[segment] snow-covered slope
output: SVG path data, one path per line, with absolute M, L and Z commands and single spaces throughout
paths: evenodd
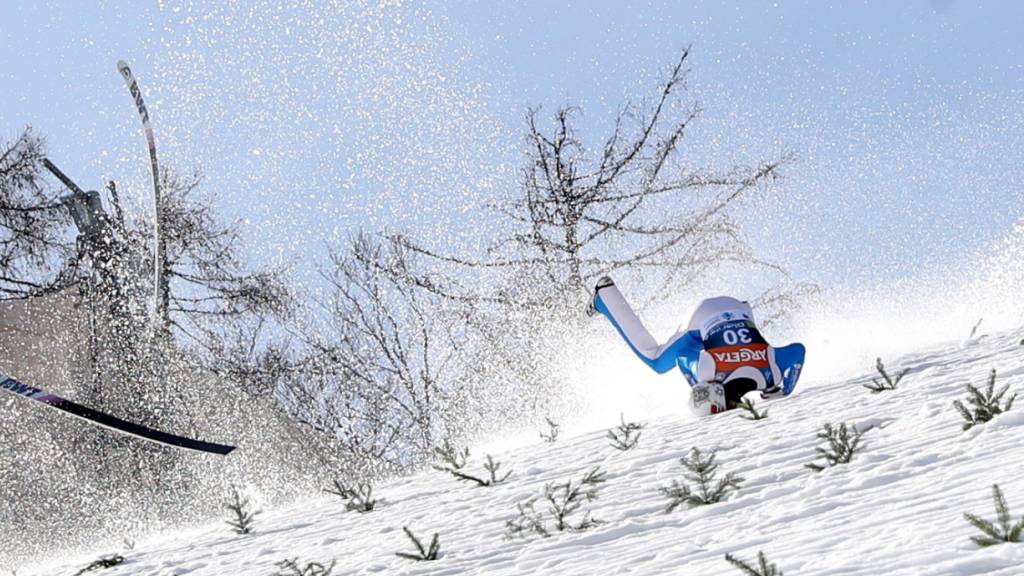
M 999 383 L 1024 392 L 1024 349 L 1019 331 L 931 349 L 890 361 L 890 367 L 911 369 L 898 390 L 873 395 L 861 386 L 873 376 L 867 365 L 862 376 L 848 381 L 806 382 L 793 397 L 770 404 L 767 420 L 749 421 L 734 413 L 693 421 L 684 416 L 649 421 L 637 449 L 622 453 L 610 447 L 602 429 L 549 444 L 540 441 L 494 456 L 514 473 L 506 483 L 488 489 L 461 483 L 446 473 L 430 470 L 377 488 L 385 502 L 368 515 L 344 511 L 339 501 L 327 495 L 288 509 L 268 510 L 258 516 L 254 535 L 236 536 L 222 523 L 147 537 L 125 555 L 128 563 L 99 572 L 104 575 L 269 575 L 277 572 L 276 561 L 298 557 L 301 563 L 338 561 L 333 574 L 740 574 L 722 559 L 726 552 L 751 560 L 760 549 L 788 575 L 973 574 L 1024 575 L 1024 543 L 980 549 L 968 540 L 977 531 L 962 519 L 964 511 L 994 518 L 990 486 L 1000 484 L 1016 517 L 1024 514 L 1024 405 L 964 433 L 951 401 L 962 396 L 964 383 L 984 384 L 990 368 L 997 369 Z M 579 478 L 594 466 L 608 473 L 597 500 L 589 504 L 601 525 L 583 532 L 515 540 L 505 539 L 505 522 L 516 515 L 516 505 L 540 494 L 545 483 Z M 659 488 L 682 476 L 679 460 L 693 446 L 717 450 L 723 471 L 733 471 L 746 479 L 740 490 L 723 503 L 667 513 Z M 803 466 L 814 459 L 818 431 L 825 422 L 843 422 L 873 429 L 864 435 L 865 448 L 851 463 L 816 474 Z M 412 551 L 402 526 L 425 538 L 439 532 L 442 558 L 433 562 L 415 562 L 394 556 L 396 551 Z M 23 574 L 72 574 L 106 551 L 19 571 Z M 481 471 L 482 454 L 476 452 L 468 470 Z

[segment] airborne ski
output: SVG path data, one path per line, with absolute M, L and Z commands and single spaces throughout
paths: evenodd
M 140 115 L 149 151 L 154 194 L 154 228 L 155 246 L 154 269 L 154 293 L 155 297 L 154 308 L 154 326 L 166 326 L 167 297 L 165 285 L 166 279 L 162 278 L 165 259 L 165 247 L 164 236 L 161 231 L 162 207 L 162 200 L 156 151 L 155 138 L 148 111 L 145 105 L 138 83 L 129 67 L 123 60 L 119 60 L 117 64 L 118 70 L 124 79 Z
M 20 382 L 0 373 L 0 388 L 16 395 L 31 399 L 101 427 L 156 443 L 184 449 L 226 455 L 233 451 L 236 447 L 192 439 L 160 431 L 138 424 L 126 421 L 111 415 L 89 408 L 43 390 Z

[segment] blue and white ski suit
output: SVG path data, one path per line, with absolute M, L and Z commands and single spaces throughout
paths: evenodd
M 662 344 L 657 344 L 614 284 L 598 288 L 593 306 L 610 321 L 637 356 L 658 373 L 665 373 L 678 366 L 692 386 L 698 383 L 717 382 L 724 384 L 739 379 L 750 379 L 766 398 L 790 394 L 794 389 L 804 362 L 805 347 L 797 342 L 779 349 L 768 345 L 757 330 L 749 304 L 729 297 L 720 297 L 704 300 L 694 312 L 688 325 Z

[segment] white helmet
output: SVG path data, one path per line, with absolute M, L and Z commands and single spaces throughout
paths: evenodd
M 726 397 L 723 384 L 714 382 L 699 383 L 691 387 L 690 406 L 692 412 L 699 417 L 720 413 L 727 409 Z

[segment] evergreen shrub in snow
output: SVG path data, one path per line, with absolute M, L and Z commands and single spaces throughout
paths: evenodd
M 361 483 L 351 486 L 337 480 L 333 480 L 333 488 L 324 489 L 325 492 L 336 495 L 345 501 L 345 510 L 363 513 L 373 511 L 379 500 L 372 497 L 373 489 L 371 484 L 367 483 Z
M 434 449 L 435 456 L 439 459 L 440 463 L 431 464 L 433 468 L 450 474 L 460 481 L 472 482 L 484 488 L 502 483 L 511 475 L 511 469 L 503 475 L 499 475 L 498 471 L 501 467 L 501 463 L 494 460 L 491 455 L 486 455 L 486 461 L 483 466 L 487 474 L 484 478 L 463 471 L 469 461 L 469 448 L 459 449 L 455 448 L 447 439 L 442 446 Z
M 540 437 L 547 442 L 552 443 L 556 441 L 559 435 L 560 424 L 556 423 L 549 417 L 544 417 L 550 429 L 546 432 L 541 432 Z
M 441 447 L 434 447 L 434 454 L 441 462 L 441 464 L 432 464 L 434 468 L 441 471 L 460 470 L 466 466 L 469 456 L 469 448 L 457 449 L 450 441 L 446 439 Z
M 87 566 L 83 568 L 74 575 L 76 576 L 80 576 L 93 571 L 117 566 L 125 562 L 125 558 L 120 555 L 113 555 L 100 558 L 92 562 Z
M 841 464 L 849 463 L 856 452 L 864 447 L 860 442 L 862 436 L 865 431 L 860 431 L 854 426 L 848 427 L 844 421 L 837 428 L 827 423 L 823 426 L 823 430 L 817 434 L 818 438 L 828 442 L 828 448 L 819 447 L 815 449 L 826 461 L 825 465 L 814 463 L 805 464 L 806 467 L 815 471 L 821 471 L 826 468 Z
M 1002 400 L 1009 388 L 1008 384 L 1003 386 L 999 391 L 995 393 L 996 372 L 993 368 L 990 373 L 986 389 L 982 391 L 970 384 L 966 384 L 966 388 L 969 394 L 967 401 L 970 405 L 970 409 L 958 399 L 953 402 L 954 406 L 965 420 L 963 427 L 965 431 L 976 425 L 987 422 L 997 415 L 1010 410 L 1016 397 L 1016 393 L 1011 396 L 1002 404 Z
M 876 358 L 876 369 L 882 379 L 873 378 L 871 385 L 863 385 L 874 393 L 878 393 L 889 390 L 895 390 L 905 375 L 909 372 L 909 368 L 900 371 L 894 378 L 889 375 L 882 362 L 881 358 Z
M 725 554 L 725 559 L 734 566 L 749 576 L 783 576 L 783 573 L 773 564 L 769 564 L 764 553 L 760 551 L 758 553 L 758 562 L 757 566 L 752 566 L 746 562 L 735 557 L 730 554 Z
M 599 486 L 606 481 L 605 474 L 597 467 L 586 473 L 580 481 L 575 483 L 571 480 L 564 483 L 547 483 L 540 499 L 547 504 L 547 512 L 553 522 L 553 529 L 559 531 L 569 531 L 574 532 L 583 531 L 598 525 L 600 521 L 592 517 L 589 510 L 584 510 L 581 517 L 577 515 L 585 504 L 597 499 Z M 506 538 L 525 537 L 532 533 L 544 537 L 551 536 L 551 531 L 548 527 L 548 520 L 543 511 L 536 511 L 537 498 L 517 505 L 518 515 L 506 522 Z
M 767 418 L 768 414 L 766 410 L 761 411 L 757 409 L 754 403 L 745 397 L 737 406 L 746 412 L 745 414 L 741 414 L 742 417 L 749 420 L 758 420 Z
M 1012 522 L 1008 506 L 998 484 L 993 484 L 992 489 L 997 516 L 996 524 L 969 513 L 963 514 L 966 520 L 985 534 L 971 537 L 972 541 L 982 548 L 1008 542 L 1015 543 L 1021 542 L 1021 536 L 1024 529 L 1024 516 L 1015 525 Z
M 274 564 L 282 570 L 272 576 L 330 576 L 337 561 L 332 561 L 329 565 L 325 565 L 314 562 L 307 563 L 305 566 L 301 566 L 297 558 L 293 559 L 286 559 Z
M 412 532 L 408 527 L 403 527 L 403 530 L 416 547 L 416 553 L 396 552 L 396 556 L 412 560 L 421 561 L 432 561 L 437 559 L 439 555 L 439 535 L 434 532 L 430 545 L 425 548 L 422 543 Z
M 537 511 L 535 507 L 536 499 L 532 499 L 524 503 L 517 503 L 517 516 L 511 519 L 506 521 L 506 538 L 525 537 L 531 534 L 535 534 L 544 537 L 551 536 L 543 513 Z
M 247 497 L 243 498 L 236 488 L 232 488 L 232 499 L 224 502 L 224 507 L 228 509 L 232 516 L 227 522 L 234 530 L 237 534 L 244 535 L 252 533 L 254 517 L 260 512 L 251 510 L 251 500 Z
M 481 478 L 457 469 L 447 469 L 447 471 L 461 481 L 473 482 L 482 487 L 490 487 L 501 483 L 508 479 L 512 472 L 510 470 L 499 476 L 498 471 L 501 467 L 501 463 L 494 460 L 491 455 L 486 455 L 486 461 L 483 466 L 487 473 L 487 477 Z
M 673 480 L 672 485 L 660 488 L 660 492 L 670 499 L 665 512 L 672 512 L 681 505 L 696 506 L 717 503 L 726 497 L 730 491 L 738 490 L 744 479 L 731 472 L 721 478 L 717 478 L 719 464 L 716 461 L 716 455 L 714 451 L 705 454 L 699 448 L 693 447 L 690 456 L 681 458 L 681 462 L 687 471 L 684 475 L 684 479 L 692 484 L 681 483 L 677 480 Z
M 611 446 L 620 451 L 627 451 L 637 446 L 645 424 L 638 422 L 625 422 L 623 414 L 620 414 L 620 425 L 608 431 L 607 435 L 611 442 Z

